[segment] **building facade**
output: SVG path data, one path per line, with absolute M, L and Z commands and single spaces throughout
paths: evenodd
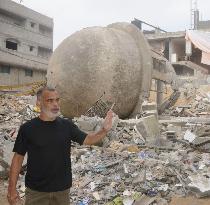
M 37 82 L 45 80 L 45 76 L 47 71 L 48 62 L 53 50 L 53 19 L 41 14 L 13 1 L 9 0 L 0 0 L 0 85 L 18 85 L 28 83 Z

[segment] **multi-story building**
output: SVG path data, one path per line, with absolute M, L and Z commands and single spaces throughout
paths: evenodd
M 0 0 L 0 85 L 18 85 L 26 83 L 36 82 L 44 80 L 47 70 L 49 58 L 51 56 L 53 49 L 53 19 L 41 14 L 22 5 L 17 3 L 10 0 Z
M 209 35 L 206 29 L 209 21 L 202 23 L 207 26 L 203 26 L 200 25 L 199 29 L 175 32 L 167 32 L 157 27 L 140 20 L 135 19 L 131 22 L 135 25 L 142 31 L 150 46 L 152 51 L 153 61 L 153 76 L 157 78 L 152 78 L 152 86 L 151 90 L 157 90 L 157 105 L 160 107 L 163 101 L 164 86 L 163 82 L 169 83 L 164 79 L 173 79 L 170 83 L 176 89 L 183 86 L 186 82 L 190 83 L 196 87 L 200 84 L 205 84 L 210 82 L 210 53 L 205 52 L 204 48 L 208 44 Z M 169 69 L 165 72 L 163 64 L 168 64 L 177 75 L 165 75 L 165 73 L 169 73 Z M 153 28 L 153 30 L 143 30 L 142 27 L 143 23 Z M 175 96 L 171 95 L 172 99 L 175 99 L 176 92 L 174 92 Z M 158 61 L 155 59 L 161 59 Z
M 204 63 L 202 60 L 202 50 L 190 41 L 186 39 L 187 31 L 171 32 L 160 32 L 163 30 L 153 26 L 157 30 L 150 31 L 143 31 L 147 40 L 150 45 L 152 50 L 164 56 L 172 65 L 177 75 L 185 77 L 193 76 L 191 77 L 197 77 L 202 80 L 206 79 L 210 73 L 210 67 L 209 63 Z M 204 36 L 206 32 L 207 27 L 201 26 L 203 22 L 198 20 L 200 26 L 198 31 L 198 29 L 191 30 L 200 33 Z M 137 27 L 141 29 L 141 27 L 144 22 L 137 19 L 135 19 L 132 23 L 136 25 Z M 205 24 L 208 25 L 208 23 Z M 210 21 L 205 21 L 208 22 Z

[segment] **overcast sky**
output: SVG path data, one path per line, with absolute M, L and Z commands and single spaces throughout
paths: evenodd
M 190 0 L 23 0 L 22 4 L 30 8 L 53 18 L 54 20 L 54 50 L 62 40 L 73 33 L 83 28 L 93 26 L 105 26 L 111 23 L 118 22 L 129 22 L 135 18 L 145 21 L 153 25 L 155 25 L 167 31 L 178 31 L 188 29 L 190 28 Z M 210 20 L 210 0 L 198 0 L 198 7 L 200 11 L 202 20 Z M 17 2 L 21 0 L 13 0 Z

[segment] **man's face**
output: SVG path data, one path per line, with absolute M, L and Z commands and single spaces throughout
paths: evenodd
M 44 90 L 41 96 L 37 101 L 37 104 L 40 108 L 42 116 L 43 115 L 48 118 L 56 118 L 60 113 L 60 109 L 59 100 L 60 102 L 59 96 L 57 91 L 54 91 Z

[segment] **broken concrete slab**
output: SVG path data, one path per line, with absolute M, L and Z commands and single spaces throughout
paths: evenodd
M 134 201 L 135 200 L 130 197 L 123 199 L 123 205 L 133 205 Z
M 193 141 L 193 145 L 196 146 L 194 147 L 201 151 L 206 152 L 210 152 L 210 137 L 198 137 Z
M 160 120 L 159 118 L 159 123 L 164 124 L 164 123 L 169 124 L 167 123 L 173 124 L 179 126 L 184 126 L 188 123 L 197 124 L 210 124 L 210 118 L 202 117 L 185 117 L 173 118 L 165 116 L 163 116 Z
M 152 139 L 158 139 L 156 138 L 160 137 L 160 133 L 158 120 L 157 120 L 156 116 L 152 115 L 151 116 L 145 117 L 143 118 L 143 122 L 147 135 L 147 141 L 151 140 Z
M 190 142 L 191 144 L 197 137 L 197 136 L 189 130 L 188 129 L 185 133 L 184 138 L 184 140 L 186 140 Z
M 118 124 L 120 127 L 126 127 L 131 128 L 138 124 L 138 123 L 142 123 L 142 119 L 141 118 L 139 119 L 135 119 L 121 120 L 121 118 Z
M 208 143 L 210 143 L 210 137 L 196 137 L 194 141 L 193 140 L 193 144 L 197 146 L 202 145 Z
M 141 135 L 145 140 L 148 138 L 148 133 L 146 129 L 145 125 L 143 121 L 143 119 L 142 119 L 138 122 L 139 123 L 135 125 L 136 128 Z
M 203 197 L 210 196 L 210 181 L 209 176 L 207 177 L 200 174 L 195 174 L 197 175 L 192 175 L 187 177 L 189 178 L 191 182 L 188 184 L 188 188 L 189 187 L 191 191 L 195 193 L 198 198 Z
M 156 110 L 157 110 L 157 104 L 154 102 L 150 102 L 144 101 L 142 104 L 142 111 Z
M 158 114 L 157 110 L 148 110 L 150 111 L 145 111 L 144 113 L 144 117 L 150 116 L 154 115 L 158 120 Z

